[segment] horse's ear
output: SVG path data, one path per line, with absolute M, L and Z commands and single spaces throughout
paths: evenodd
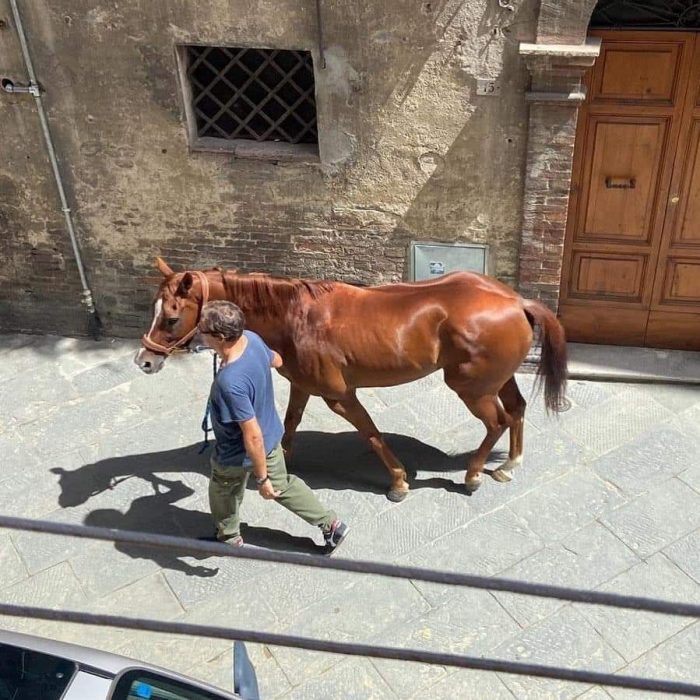
M 182 297 L 187 297 L 193 284 L 193 277 L 191 273 L 185 272 L 183 275 L 181 280 L 176 291 L 176 295 Z
M 166 278 L 175 273 L 173 271 L 162 258 L 158 256 L 155 261 L 155 266 L 161 273 Z

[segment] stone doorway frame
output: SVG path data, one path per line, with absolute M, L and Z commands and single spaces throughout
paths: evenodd
M 587 37 L 588 28 L 597 0 L 542 0 L 538 20 L 536 43 L 520 43 L 519 50 L 531 74 L 531 87 L 525 98 L 530 104 L 519 265 L 519 290 L 525 297 L 539 299 L 556 311 L 558 307 L 577 121 L 579 108 L 585 97 L 582 81 L 583 75 L 594 63 L 600 52 L 600 39 Z

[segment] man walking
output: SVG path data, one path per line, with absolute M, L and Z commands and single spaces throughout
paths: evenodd
M 326 545 L 325 554 L 330 555 L 342 542 L 350 529 L 334 513 L 323 506 L 312 491 L 301 479 L 287 473 L 283 452 L 280 443 L 284 430 L 275 406 L 273 386 L 270 368 L 282 366 L 282 358 L 267 346 L 259 336 L 251 331 L 244 331 L 245 319 L 240 308 L 229 301 L 215 301 L 204 304 L 198 327 L 204 342 L 217 353 L 221 361 L 221 367 L 213 382 L 210 394 L 210 413 L 216 441 L 215 450 L 210 460 L 211 474 L 209 489 L 210 508 L 216 524 L 218 539 L 236 546 L 244 544 L 240 532 L 240 511 L 248 479 L 252 472 L 261 497 L 274 499 L 307 522 L 322 529 Z

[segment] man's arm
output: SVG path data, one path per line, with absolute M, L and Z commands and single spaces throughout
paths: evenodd
M 239 422 L 246 452 L 253 465 L 253 473 L 255 478 L 259 480 L 266 478 L 268 476 L 266 459 L 263 436 L 257 419 L 254 417 L 248 420 Z M 269 479 L 268 479 L 258 487 L 259 492 L 262 497 L 268 499 L 273 499 L 280 495 L 280 491 L 276 491 L 273 487 Z

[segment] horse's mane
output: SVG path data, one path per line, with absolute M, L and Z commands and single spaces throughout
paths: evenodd
M 265 273 L 241 273 L 228 271 L 222 273 L 227 296 L 243 308 L 251 307 L 266 315 L 275 317 L 288 310 L 290 306 L 319 299 L 334 289 L 338 283 L 330 281 L 280 277 L 269 275 Z

